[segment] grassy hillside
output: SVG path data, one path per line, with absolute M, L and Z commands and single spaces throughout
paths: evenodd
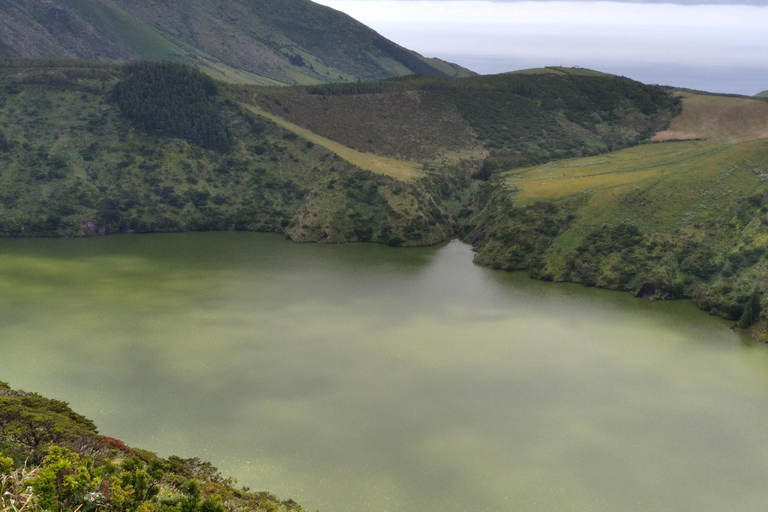
M 431 77 L 404 78 L 372 83 L 327 85 L 298 88 L 230 88 L 232 95 L 323 136 L 359 150 L 405 160 L 442 163 L 474 160 L 477 167 L 484 163 L 485 178 L 495 171 L 562 158 L 597 154 L 633 145 L 667 126 L 677 108 L 677 101 L 661 88 L 645 85 L 623 78 L 577 70 L 581 73 L 508 74 L 447 80 Z
M 374 241 L 396 245 L 427 245 L 449 238 L 454 231 L 457 198 L 466 179 L 460 171 L 423 172 L 418 179 L 404 181 L 363 170 L 311 140 L 302 137 L 219 96 L 216 84 L 209 80 L 188 80 L 171 66 L 146 64 L 129 66 L 53 67 L 38 61 L 23 67 L 18 62 L 0 69 L 0 234 L 6 236 L 75 236 L 114 233 L 236 229 L 281 232 L 298 241 Z M 225 145 L 204 143 L 222 131 L 206 131 L 215 114 L 228 132 Z M 186 86 L 185 98 L 198 98 L 196 110 L 187 102 L 159 101 L 170 91 L 177 95 Z M 122 111 L 115 95 L 121 89 L 132 110 Z
M 763 98 L 768 98 L 768 90 L 761 92 L 755 95 L 756 97 Z
M 0 510 L 18 512 L 62 512 L 76 510 L 163 512 L 183 511 L 192 512 L 257 511 L 268 510 L 276 512 L 303 511 L 302 507 L 291 500 L 282 501 L 267 492 L 250 492 L 246 489 L 236 489 L 234 479 L 223 477 L 214 466 L 197 458 L 185 459 L 175 456 L 163 459 L 148 451 L 127 446 L 120 440 L 98 434 L 96 427 L 90 420 L 75 412 L 64 402 L 13 389 L 4 382 L 0 382 Z
M 449 77 L 471 75 L 467 69 L 435 59 L 427 59 L 388 40 L 345 14 L 307 0 L 170 0 L 163 2 L 151 0 L 28 0 L 24 2 L 0 2 L 0 57 L 49 57 L 163 60 L 171 60 L 197 66 L 217 79 L 239 83 L 280 84 L 301 84 L 378 79 L 415 73 Z
M 467 230 L 478 247 L 477 262 L 508 270 L 529 269 L 535 277 L 559 281 L 570 281 L 612 289 L 632 291 L 640 295 L 658 298 L 692 297 L 707 312 L 737 320 L 756 285 L 762 290 L 768 288 L 768 232 L 766 214 L 768 207 L 768 138 L 735 144 L 716 142 L 682 142 L 649 144 L 597 157 L 567 160 L 508 172 L 478 197 L 483 209 L 468 222 Z
M 652 138 L 656 141 L 696 139 L 736 142 L 768 137 L 768 102 L 756 99 L 708 94 L 701 94 L 683 91 L 674 94 L 681 99 L 682 105 L 681 113 L 673 119 L 668 129 L 658 133 Z

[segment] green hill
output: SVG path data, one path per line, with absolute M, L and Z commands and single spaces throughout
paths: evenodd
M 765 91 L 764 91 L 755 95 L 757 97 L 764 98 L 768 98 L 768 90 L 767 90 Z
M 755 286 L 768 290 L 768 229 L 764 218 L 768 209 L 768 138 L 734 144 L 715 142 L 679 142 L 644 145 L 596 157 L 560 161 L 505 173 L 494 186 L 490 186 L 479 196 L 480 212 L 464 226 L 478 248 L 477 262 L 506 270 L 530 270 L 535 277 L 550 280 L 575 282 L 605 288 L 630 291 L 653 298 L 692 298 L 701 308 L 725 318 L 738 319 Z
M 379 79 L 416 73 L 452 77 L 472 74 L 467 69 L 435 59 L 427 59 L 388 40 L 345 14 L 307 0 L 219 0 L 212 2 L 197 0 L 171 0 L 164 2 L 148 0 L 31 0 L 23 2 L 0 2 L 0 57 L 45 57 L 164 60 L 172 60 L 197 66 L 216 78 L 232 82 L 270 84 L 298 84 Z
M 426 245 L 448 239 L 455 231 L 455 195 L 464 193 L 466 177 L 457 171 L 429 172 L 413 166 L 413 179 L 359 168 L 350 154 L 334 152 L 245 109 L 220 95 L 217 84 L 205 75 L 185 67 L 166 64 L 136 64 L 116 66 L 84 62 L 16 61 L 0 68 L 0 233 L 6 236 L 76 236 L 116 233 L 235 229 L 280 232 L 298 241 L 374 241 L 395 245 Z M 436 201 L 441 192 L 451 201 Z

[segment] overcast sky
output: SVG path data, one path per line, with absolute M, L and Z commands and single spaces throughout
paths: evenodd
M 480 73 L 497 73 L 530 67 L 551 65 L 580 66 L 623 75 L 646 82 L 749 95 L 768 89 L 768 0 L 719 1 L 635 2 L 442 0 L 314 0 L 320 3 L 345 12 L 398 43 L 425 55 L 438 57 L 458 63 Z

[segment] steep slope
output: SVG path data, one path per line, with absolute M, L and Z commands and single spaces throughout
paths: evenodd
M 219 0 L 212 2 L 197 0 L 27 0 L 21 2 L 2 0 L 0 7 L 0 55 L 12 57 L 65 57 L 118 59 L 174 60 L 196 65 L 217 78 L 235 82 L 273 84 L 314 83 L 378 79 L 415 73 L 443 76 L 464 76 L 472 74 L 463 68 L 433 59 L 427 59 L 388 40 L 344 14 L 308 0 Z
M 422 172 L 409 182 L 361 169 L 321 146 L 219 97 L 214 81 L 181 66 L 143 63 L 126 66 L 78 63 L 81 67 L 40 67 L 44 62 L 34 62 L 25 67 L 18 63 L 0 68 L 0 236 L 77 236 L 124 232 L 145 232 L 234 229 L 280 232 L 298 241 L 374 241 L 395 245 L 428 245 L 451 237 L 456 225 L 453 197 L 465 189 L 465 177 L 459 171 L 443 173 Z

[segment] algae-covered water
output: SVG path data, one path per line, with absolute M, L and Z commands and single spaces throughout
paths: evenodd
M 650 303 L 622 294 L 569 285 L 555 285 L 473 266 L 471 248 L 456 241 L 441 247 L 408 250 L 361 244 L 337 246 L 297 245 L 267 234 L 207 233 L 62 240 L 0 240 L 0 381 L 70 402 L 75 409 L 98 422 L 101 432 L 163 455 L 201 456 L 247 485 L 299 501 L 307 509 L 329 512 L 546 511 L 764 511 L 768 500 L 768 350 L 730 332 L 728 323 L 705 315 L 687 302 Z

